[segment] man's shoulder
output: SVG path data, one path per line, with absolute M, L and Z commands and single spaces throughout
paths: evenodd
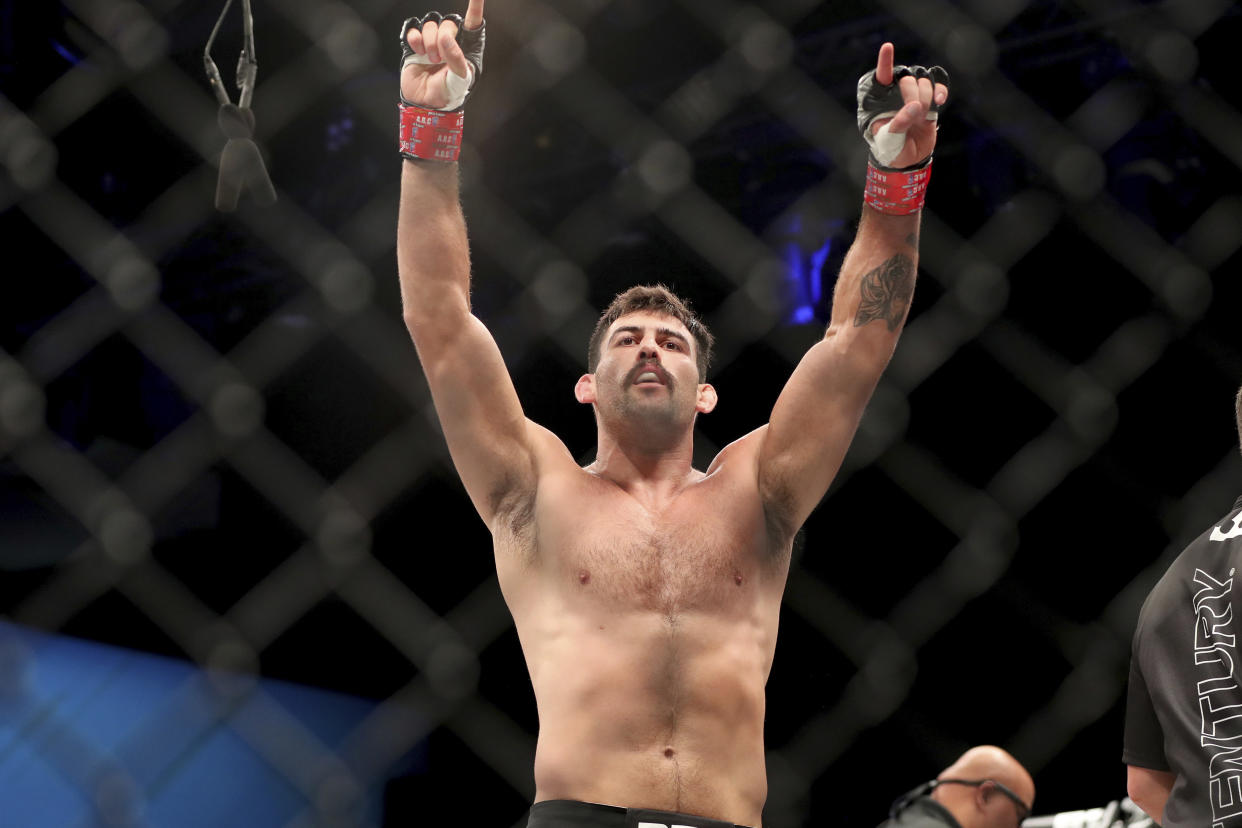
M 1192 613 L 1193 609 L 1190 597 L 1204 589 L 1226 589 L 1232 592 L 1233 571 L 1242 561 L 1242 498 L 1239 498 L 1228 512 L 1186 545 L 1157 581 L 1150 591 L 1140 612 L 1139 633 L 1149 627 L 1159 618 L 1178 612 Z
M 572 456 L 562 440 L 553 431 L 527 418 L 526 423 L 526 439 L 533 467 L 527 466 L 533 473 L 508 474 L 498 481 L 492 493 L 491 505 L 494 519 L 490 527 L 494 533 L 503 529 L 511 533 L 524 531 L 533 522 L 535 498 L 543 480 L 564 470 L 577 468 Z
M 764 482 L 761 467 L 765 442 L 769 433 L 769 424 L 764 424 L 725 446 L 719 453 L 708 470 L 709 477 L 720 471 L 727 471 L 728 477 L 737 481 L 751 493 L 764 511 L 772 537 L 779 539 L 776 545 L 782 547 L 793 539 L 801 527 L 801 520 L 795 517 L 795 503 L 791 488 L 780 483 L 773 485 L 771 480 Z
M 1231 510 L 1198 539 L 1195 543 L 1220 544 L 1227 544 L 1235 550 L 1242 550 L 1242 497 L 1238 497 Z
M 1242 551 L 1242 496 L 1233 505 L 1230 510 L 1209 524 L 1184 546 L 1173 563 L 1169 565 L 1169 570 L 1182 566 L 1190 565 L 1206 556 L 1220 557 L 1222 553 L 1237 550 Z
M 757 464 L 763 442 L 768 430 L 768 425 L 764 424 L 727 444 L 717 454 L 707 469 L 708 476 L 727 467 L 731 471 L 738 471 L 747 468 L 753 471 Z
M 1223 565 L 1231 566 L 1236 558 L 1242 554 L 1242 498 L 1238 498 L 1230 510 L 1205 529 L 1184 547 L 1157 586 L 1159 588 L 1166 581 L 1187 575 L 1193 575 L 1194 571 L 1205 566 L 1217 570 Z
M 569 469 L 580 468 L 564 441 L 552 430 L 532 420 L 527 419 L 527 432 L 536 463 L 537 475 L 562 473 Z

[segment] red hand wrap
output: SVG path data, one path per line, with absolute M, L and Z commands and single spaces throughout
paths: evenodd
M 446 112 L 400 103 L 399 150 L 403 156 L 421 159 L 445 162 L 455 162 L 459 156 L 462 138 L 464 115 L 463 111 Z
M 908 215 L 919 211 L 924 207 L 925 194 L 931 171 L 930 160 L 926 166 L 912 171 L 891 171 L 881 170 L 869 164 L 867 173 L 864 202 L 879 212 L 891 215 Z

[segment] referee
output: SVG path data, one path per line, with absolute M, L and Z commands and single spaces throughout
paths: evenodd
M 1182 552 L 1149 594 L 1142 608 L 1133 641 L 1125 726 L 1123 760 L 1128 766 L 1128 792 L 1131 799 L 1164 828 L 1200 828 L 1238 824 L 1230 820 L 1242 820 L 1242 690 L 1237 682 L 1239 614 L 1242 609 L 1241 578 L 1242 552 L 1242 501 L 1239 497 L 1230 511 Z M 1242 389 L 1236 401 L 1239 434 L 1242 439 Z

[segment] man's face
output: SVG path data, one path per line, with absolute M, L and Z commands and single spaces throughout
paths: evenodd
M 615 413 L 627 418 L 636 418 L 653 426 L 663 423 L 678 424 L 689 422 L 699 408 L 700 389 L 693 337 L 682 323 L 673 317 L 653 312 L 637 312 L 622 316 L 612 324 L 601 344 L 600 358 L 594 374 L 595 402 L 603 415 Z

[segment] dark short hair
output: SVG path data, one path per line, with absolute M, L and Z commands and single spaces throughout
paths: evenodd
M 588 371 L 594 374 L 601 357 L 602 341 L 613 323 L 622 316 L 632 313 L 645 311 L 664 314 L 675 318 L 685 326 L 695 340 L 696 360 L 700 382 L 705 381 L 711 360 L 714 337 L 703 323 L 684 301 L 662 284 L 632 287 L 616 296 L 597 322 L 588 344 Z

